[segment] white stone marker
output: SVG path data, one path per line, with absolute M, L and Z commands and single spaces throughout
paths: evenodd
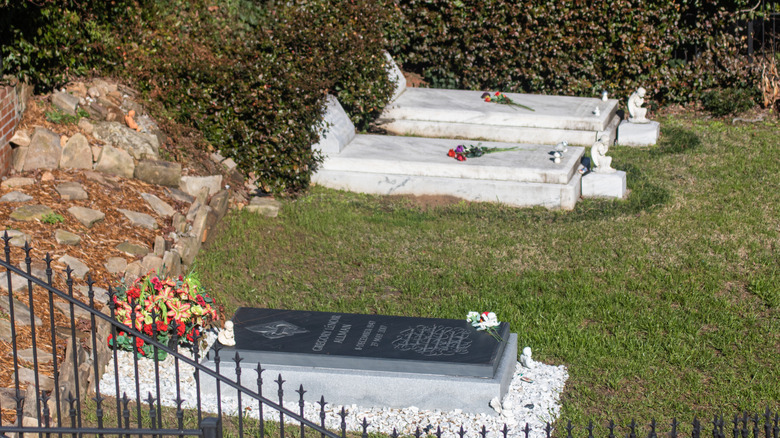
M 389 79 L 395 84 L 395 89 L 392 97 L 390 101 L 391 102 L 395 101 L 406 89 L 407 84 L 406 79 L 398 66 L 388 52 L 384 52 L 386 60 L 386 67 Z
M 356 134 L 355 126 L 335 96 L 328 95 L 326 99 L 326 110 L 324 118 L 325 126 L 322 127 L 320 141 L 312 146 L 312 150 L 319 151 L 326 156 L 337 155 L 355 138 Z
M 597 173 L 591 172 L 582 177 L 582 188 L 581 192 L 583 198 L 617 198 L 621 199 L 625 197 L 626 193 L 626 173 L 619 170 L 613 173 Z
M 651 146 L 656 144 L 660 133 L 660 123 L 655 121 L 650 121 L 644 124 L 632 123 L 624 120 L 618 127 L 617 144 L 624 146 L 640 147 L 645 146 Z

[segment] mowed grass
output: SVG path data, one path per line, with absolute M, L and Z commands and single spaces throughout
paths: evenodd
M 279 217 L 272 219 L 242 212 L 229 214 L 213 242 L 200 254 L 195 268 L 229 313 L 241 306 L 452 318 L 464 318 L 468 311 L 493 310 L 519 334 L 519 347 L 532 346 L 535 358 L 550 364 L 566 364 L 570 374 L 563 396 L 563 418 L 583 427 L 589 418 L 602 425 L 610 419 L 625 425 L 633 418 L 646 425 L 653 418 L 666 425 L 674 416 L 689 423 L 695 417 L 780 409 L 780 128 L 776 122 L 738 126 L 686 116 L 664 118 L 660 144 L 652 148 L 612 147 L 613 166 L 627 171 L 630 196 L 626 201 L 582 200 L 572 212 L 509 208 L 502 205 L 460 202 L 433 204 L 405 198 L 368 196 L 316 188 L 300 199 L 285 202 Z

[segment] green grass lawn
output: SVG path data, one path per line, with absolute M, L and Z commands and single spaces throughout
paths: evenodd
M 673 416 L 689 423 L 693 417 L 780 408 L 780 124 L 736 125 L 684 116 L 663 118 L 661 142 L 654 148 L 612 147 L 613 166 L 627 171 L 630 196 L 626 201 L 582 200 L 572 212 L 509 208 L 501 205 L 459 202 L 435 207 L 405 198 L 369 196 L 315 188 L 305 197 L 285 202 L 279 217 L 274 219 L 239 212 L 228 215 L 214 241 L 199 256 L 195 268 L 229 313 L 241 306 L 454 318 L 464 318 L 468 310 L 493 310 L 519 334 L 519 347 L 530 345 L 539 361 L 567 365 L 570 375 L 563 397 L 563 418 L 584 427 L 588 418 L 603 424 L 610 418 L 623 425 L 633 418 L 645 425 L 653 418 L 667 424 Z

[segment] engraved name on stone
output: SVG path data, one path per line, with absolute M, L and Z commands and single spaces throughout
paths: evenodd
M 325 325 L 323 330 L 312 348 L 313 351 L 322 351 L 330 337 L 335 329 L 337 324 L 341 317 L 341 315 L 332 315 L 329 320 Z
M 403 351 L 412 351 L 427 356 L 449 356 L 457 354 L 467 354 L 472 341 L 468 340 L 470 335 L 468 331 L 462 328 L 452 327 L 446 327 L 438 325 L 428 326 L 418 325 L 415 327 L 409 328 L 401 332 L 397 338 L 393 341 L 394 348 Z

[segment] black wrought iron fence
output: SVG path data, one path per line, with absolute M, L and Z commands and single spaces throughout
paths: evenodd
M 296 389 L 298 412 L 285 407 L 284 380 L 280 374 L 276 379 L 276 402 L 263 395 L 263 368 L 256 364 L 256 380 L 250 383 L 241 381 L 241 358 L 237 353 L 233 359 L 235 380 L 220 373 L 221 360 L 217 343 L 212 368 L 199 363 L 199 344 L 195 342 L 192 356 L 179 351 L 175 334 L 170 345 L 161 344 L 153 332 L 151 336 L 136 329 L 134 315 L 130 327 L 116 320 L 112 289 L 108 287 L 105 307 L 99 305 L 93 280 L 87 279 L 87 304 L 75 297 L 73 270 L 67 266 L 64 276 L 67 292 L 53 286 L 52 258 L 46 254 L 44 268 L 36 277 L 29 245 L 23 247 L 24 261 L 16 267 L 11 260 L 10 237 L 4 232 L 4 259 L 0 259 L 0 275 L 4 274 L 1 306 L 8 317 L 10 356 L 5 358 L 13 370 L 11 394 L 0 398 L 0 410 L 16 418 L 13 422 L 0 420 L 0 437 L 36 435 L 106 436 L 150 435 L 222 437 L 225 427 L 240 438 L 247 434 L 260 437 L 275 435 L 304 437 L 312 433 L 323 438 L 347 438 L 346 409 L 339 410 L 340 426 L 331 430 L 326 427 L 326 401 L 320 396 L 318 418 L 310 421 L 304 414 L 304 387 Z M 697 419 L 693 420 L 690 438 L 701 438 L 708 433 L 714 438 L 780 438 L 779 416 L 768 409 L 761 415 L 737 415 L 730 420 L 715 416 L 709 430 Z M 128 365 L 127 355 L 120 361 L 120 352 L 107 346 L 108 334 L 115 338 L 120 331 L 127 333 L 135 346 L 137 339 L 153 346 L 153 356 L 141 364 L 137 354 L 131 353 L 130 370 L 119 368 Z M 621 431 L 612 421 L 607 427 L 608 438 L 645 436 L 655 438 L 660 434 L 654 421 L 646 428 L 633 421 Z M 519 436 L 528 438 L 532 431 L 526 423 L 524 428 L 511 430 L 505 425 L 500 431 L 468 431 L 461 427 L 457 436 Z M 159 352 L 165 352 L 173 363 L 173 375 L 162 373 Z M 191 375 L 195 400 L 182 396 L 185 374 Z M 413 435 L 443 437 L 442 429 L 424 430 L 417 428 Z M 367 438 L 372 426 L 364 418 L 356 433 Z M 140 383 L 142 379 L 152 380 L 154 389 L 143 394 Z M 668 434 L 669 438 L 678 438 L 678 424 L 675 419 Z M 595 426 L 591 423 L 579 432 L 593 438 Z M 224 409 L 224 399 L 234 398 L 236 408 Z M 565 428 L 566 438 L 572 438 L 575 428 L 569 422 Z M 554 433 L 549 422 L 543 432 L 546 438 Z M 29 343 L 24 356 L 19 345 Z M 120 383 L 120 376 L 128 374 L 130 379 Z M 396 438 L 400 435 L 395 430 L 390 436 Z M 214 401 L 208 402 L 203 399 L 204 394 Z M 23 367 L 32 362 L 32 370 Z M 256 408 L 256 415 L 246 415 Z M 59 347 L 66 343 L 64 354 Z M 563 436 L 563 429 L 555 434 Z

